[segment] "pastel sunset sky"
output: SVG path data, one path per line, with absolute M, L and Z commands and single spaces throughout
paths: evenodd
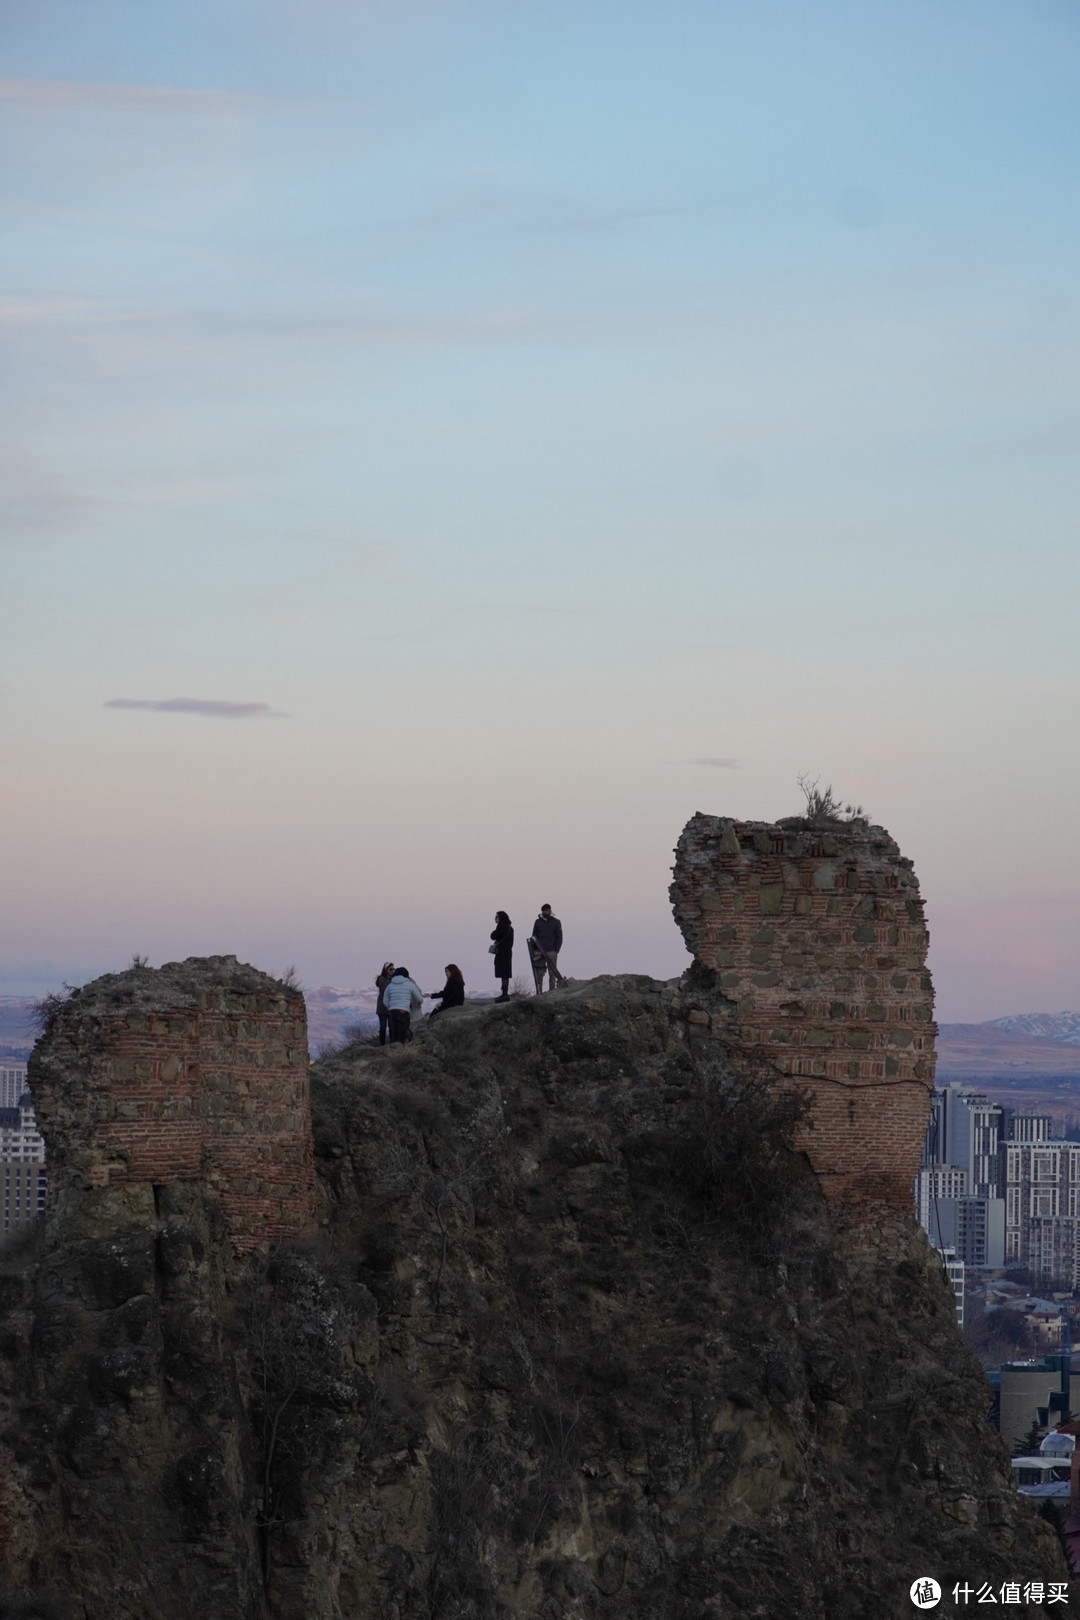
M 564 918 L 566 971 L 679 973 L 687 959 L 666 899 L 672 845 L 693 811 L 767 819 L 798 812 L 800 771 L 865 804 L 914 860 L 928 901 L 939 1016 L 952 1021 L 1080 1006 L 1080 769 L 1077 746 L 1080 483 L 1080 9 L 1067 0 L 617 0 L 7 0 L 0 15 L 2 623 L 0 690 L 0 994 L 29 994 L 126 964 L 225 951 L 315 984 L 367 985 L 385 957 L 406 962 L 426 987 L 455 959 L 472 989 L 494 987 L 485 944 L 498 907 L 525 933 L 542 900 Z

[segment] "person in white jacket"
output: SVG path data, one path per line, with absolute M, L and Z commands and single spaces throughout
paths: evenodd
M 407 968 L 397 967 L 383 992 L 383 1000 L 389 1016 L 389 1044 L 404 1043 L 412 1039 L 411 1024 L 412 1013 L 420 1011 L 423 1000 L 423 994 L 409 975 Z

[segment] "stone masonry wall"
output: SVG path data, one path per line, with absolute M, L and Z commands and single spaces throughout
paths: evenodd
M 703 999 L 699 1016 L 737 1059 L 770 1065 L 808 1095 L 811 1106 L 800 1145 L 806 1152 L 834 1209 L 861 1216 L 908 1212 L 928 1116 L 934 1069 L 933 988 L 925 965 L 928 941 L 923 905 L 913 868 L 884 829 L 859 822 L 745 822 L 697 813 L 687 824 L 677 847 L 671 897 L 677 922 L 696 961 L 716 971 L 718 994 Z
M 95 980 L 49 1010 L 46 1029 L 29 1060 L 29 1081 L 50 1164 L 50 1200 L 81 1189 L 200 1180 L 218 1194 L 234 1246 L 239 1252 L 305 1231 L 312 1225 L 315 1197 L 305 1005 L 299 991 L 229 957 L 193 958 L 155 970 L 140 966 Z

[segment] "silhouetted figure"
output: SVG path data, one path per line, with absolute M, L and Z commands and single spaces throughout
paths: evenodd
M 435 1008 L 430 1015 L 431 1018 L 447 1008 L 464 1005 L 465 989 L 463 974 L 456 964 L 451 963 L 445 967 L 446 981 L 443 991 L 429 993 L 430 998 L 441 1001 L 441 1006 Z
M 384 992 L 395 970 L 393 962 L 384 962 L 381 971 L 374 982 L 378 991 L 377 1012 L 379 1031 L 379 1045 L 386 1045 L 389 1018 L 384 998 Z
M 530 946 L 530 956 L 537 993 L 542 993 L 544 986 L 544 975 L 548 974 L 549 982 L 548 989 L 554 989 L 560 977 L 557 966 L 557 959 L 563 943 L 563 934 L 561 921 L 553 915 L 550 904 L 544 903 L 534 924 L 531 938 L 540 950 L 533 950 Z
M 508 914 L 500 909 L 495 915 L 496 925 L 490 936 L 494 944 L 494 976 L 501 981 L 501 994 L 497 999 L 503 1001 L 509 1000 L 509 984 L 512 973 L 512 957 L 514 938 L 514 931 Z
M 397 967 L 384 991 L 384 999 L 389 1019 L 389 1044 L 404 1043 L 412 1039 L 411 1015 L 422 1006 L 423 994 L 409 975 L 406 967 Z

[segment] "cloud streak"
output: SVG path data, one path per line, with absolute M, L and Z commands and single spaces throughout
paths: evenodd
M 723 769 L 741 769 L 739 761 L 726 757 L 704 757 L 690 761 L 691 764 L 700 765 Z
M 265 102 L 265 98 L 239 92 L 200 88 L 194 89 L 152 85 L 0 78 L 0 103 L 50 111 L 69 109 L 101 112 L 158 110 L 189 112 L 230 112 L 250 109 Z
M 195 341 L 211 345 L 216 356 L 225 340 L 310 340 L 385 348 L 430 348 L 532 342 L 539 338 L 568 337 L 594 327 L 591 318 L 584 322 L 530 307 L 494 307 L 445 315 L 379 316 L 344 307 L 329 308 L 321 313 L 281 307 L 262 310 L 158 308 L 104 299 L 36 299 L 0 301 L 0 332 L 10 338 L 42 328 L 133 328 L 129 345 L 146 340 L 143 334 L 150 331 L 150 341 L 178 340 L 189 354 Z
M 163 700 L 117 698 L 107 701 L 104 707 L 116 709 L 195 714 L 206 717 L 235 720 L 271 718 L 289 718 L 281 711 L 275 710 L 264 702 L 242 702 L 179 697 Z

